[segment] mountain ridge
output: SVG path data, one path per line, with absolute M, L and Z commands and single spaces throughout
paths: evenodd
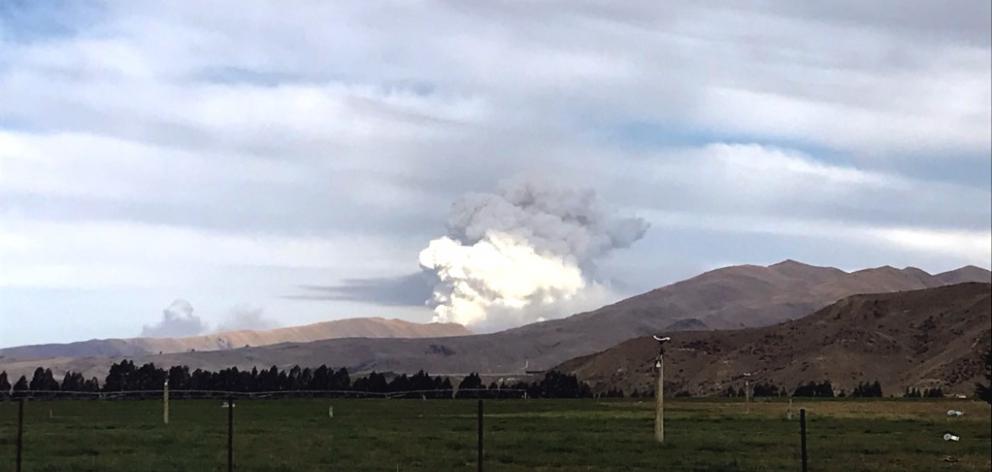
M 413 373 L 422 369 L 435 373 L 463 373 L 474 372 L 522 375 L 527 364 L 530 370 L 549 369 L 569 359 L 607 349 L 626 340 L 656 333 L 674 326 L 692 328 L 700 324 L 717 329 L 766 326 L 805 316 L 842 298 L 853 294 L 918 289 L 944 283 L 933 276 L 921 280 L 916 273 L 885 267 L 851 272 L 829 267 L 819 267 L 788 260 L 770 266 L 742 265 L 720 268 L 589 311 L 493 333 L 439 338 L 389 339 L 346 338 L 207 352 L 149 354 L 131 357 L 137 362 L 154 362 L 160 365 L 186 365 L 192 368 L 216 369 L 234 366 L 241 368 L 325 364 L 360 372 L 375 370 Z M 115 358 L 51 358 L 44 363 L 58 373 L 71 370 L 100 376 Z M 978 278 L 992 282 L 992 273 L 982 270 L 975 272 L 961 269 L 947 272 L 948 277 Z M 30 364 L 5 362 L 0 358 L 0 370 L 29 369 Z
M 695 395 L 713 395 L 728 387 L 742 388 L 745 371 L 751 373 L 751 382 L 768 382 L 791 390 L 800 382 L 830 380 L 836 389 L 850 391 L 858 382 L 879 380 L 888 393 L 900 394 L 906 387 L 925 388 L 938 387 L 969 391 L 983 372 L 981 356 L 992 342 L 992 284 L 967 282 L 960 284 L 889 293 L 852 295 L 802 318 L 767 327 L 720 331 L 692 331 L 673 334 L 671 343 L 666 348 L 666 389 L 674 393 L 682 391 Z M 596 390 L 652 391 L 657 343 L 649 336 L 623 342 L 609 349 L 567 361 L 555 368 L 590 382 Z

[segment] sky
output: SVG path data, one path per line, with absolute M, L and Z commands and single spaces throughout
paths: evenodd
M 720 266 L 792 259 L 849 270 L 886 265 L 940 272 L 968 264 L 989 267 L 992 256 L 992 43 L 989 1 L 686 2 L 510 1 L 284 2 L 32 2 L 0 2 L 0 346 L 169 333 L 168 320 L 195 317 L 194 330 L 281 326 L 358 316 L 382 316 L 430 322 L 418 253 L 446 232 L 452 204 L 467 193 L 493 193 L 508 181 L 521 179 L 592 191 L 615 214 L 644 220 L 649 227 L 640 240 L 596 260 L 595 277 L 610 286 L 602 301 L 616 300 Z

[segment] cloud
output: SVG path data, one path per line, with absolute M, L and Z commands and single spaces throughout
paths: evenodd
M 759 234 L 768 237 L 799 237 L 830 242 L 832 247 L 865 246 L 855 250 L 866 251 L 870 248 L 890 253 L 894 250 L 909 254 L 937 257 L 945 261 L 940 267 L 946 268 L 969 264 L 987 267 L 992 257 L 992 230 L 950 230 L 946 229 L 841 223 L 819 219 L 784 219 L 727 214 L 703 216 L 695 213 L 646 211 L 641 213 L 656 227 L 671 229 L 692 229 L 710 232 Z
M 811 97 L 798 97 L 757 90 L 716 87 L 707 92 L 697 117 L 711 126 L 731 132 L 785 139 L 811 141 L 837 149 L 859 153 L 863 156 L 894 154 L 913 154 L 941 152 L 953 155 L 965 154 L 989 149 L 989 133 L 982 126 L 989 121 L 986 110 L 973 109 L 964 113 L 958 108 L 951 109 L 945 105 L 921 105 L 919 110 L 910 111 L 887 108 L 867 107 L 863 104 L 837 103 Z M 963 83 L 973 79 L 967 75 L 937 79 L 930 83 L 918 85 L 915 90 L 906 90 L 906 95 L 931 96 L 945 90 L 942 96 L 951 101 L 981 101 L 992 96 L 978 84 Z M 934 121 L 934 115 L 944 117 L 941 121 Z
M 692 211 L 703 221 L 712 216 L 718 223 L 726 215 L 744 218 L 777 219 L 782 223 L 815 219 L 856 226 L 943 228 L 947 230 L 973 230 L 987 228 L 992 222 L 988 206 L 971 203 L 992 199 L 992 191 L 967 185 L 919 179 L 885 171 L 873 170 L 847 163 L 831 162 L 794 149 L 766 145 L 734 143 L 714 143 L 703 146 L 634 153 L 627 155 L 624 168 L 608 168 L 597 176 L 614 183 L 610 191 L 610 199 L 631 207 L 678 213 Z M 732 220 L 723 220 L 727 231 L 735 230 Z
M 868 231 L 872 235 L 907 249 L 924 253 L 936 253 L 954 257 L 965 261 L 969 261 L 975 265 L 987 265 L 992 258 L 992 231 L 937 230 L 921 228 L 875 228 Z
M 19 67 L 0 77 L 10 118 L 44 127 L 68 127 L 138 139 L 286 156 L 317 145 L 336 149 L 339 155 L 374 142 L 399 145 L 458 136 L 473 126 L 522 129 L 551 127 L 552 117 L 583 126 L 573 118 L 581 110 L 603 119 L 686 123 L 700 128 L 762 136 L 784 136 L 852 151 L 895 155 L 916 150 L 988 151 L 988 76 L 988 29 L 971 3 L 936 11 L 924 5 L 890 7 L 917 12 L 897 15 L 864 7 L 862 20 L 778 2 L 721 7 L 704 5 L 659 8 L 649 3 L 606 9 L 580 5 L 556 5 L 545 12 L 556 21 L 551 24 L 529 20 L 511 5 L 412 8 L 404 6 L 328 9 L 314 4 L 291 16 L 271 5 L 236 9 L 222 2 L 191 15 L 186 7 L 109 7 L 95 31 L 81 26 L 78 35 L 18 44 L 8 54 Z M 241 26 L 251 18 L 271 18 L 258 24 L 264 34 Z M 355 18 L 373 18 L 378 28 L 355 28 Z M 57 107 L 65 111 L 55 116 L 44 112 Z
M 395 270 L 398 261 L 409 260 L 418 246 L 412 245 L 406 250 L 380 238 L 354 238 L 348 235 L 319 237 L 241 234 L 184 227 L 123 222 L 65 221 L 56 222 L 7 217 L 0 231 L 0 256 L 6 270 L 0 272 L 0 286 L 76 288 L 99 289 L 103 288 L 176 286 L 181 284 L 204 285 L 216 284 L 218 279 L 241 281 L 245 270 L 267 267 L 271 273 L 265 280 L 304 283 L 309 279 L 297 277 L 301 274 L 331 270 L 342 271 L 361 265 L 369 273 L 384 273 Z M 298 271 L 294 278 L 279 274 L 280 268 Z
M 153 325 L 145 325 L 142 330 L 141 337 L 178 337 L 193 336 L 207 332 L 207 326 L 201 319 L 193 314 L 193 307 L 187 300 L 177 299 L 170 304 L 163 312 L 161 320 L 157 323 Z
M 290 10 L 266 3 L 153 4 L 126 2 L 80 6 L 20 5 L 0 11 L 0 277 L 2 312 L 35 312 L 52 323 L 4 331 L 5 340 L 45 340 L 64 319 L 64 307 L 49 303 L 50 290 L 86 290 L 96 292 L 81 309 L 98 315 L 120 337 L 141 327 L 120 321 L 147 307 L 133 300 L 108 309 L 124 290 L 154 290 L 155 297 L 194 293 L 201 311 L 221 314 L 234 303 L 266 307 L 288 323 L 381 311 L 376 300 L 416 320 L 431 316 L 411 302 L 420 289 L 395 276 L 417 270 L 418 252 L 441 232 L 449 203 L 515 175 L 551 175 L 572 186 L 589 188 L 624 211 L 675 227 L 597 261 L 596 273 L 641 287 L 675 276 L 682 266 L 707 265 L 715 252 L 758 225 L 767 247 L 739 251 L 772 261 L 790 257 L 802 238 L 806 257 L 828 265 L 834 259 L 939 267 L 965 260 L 988 264 L 984 247 L 968 242 L 985 235 L 992 222 L 988 174 L 992 166 L 992 50 L 988 2 L 845 2 L 842 9 L 780 0 L 672 5 L 636 1 L 606 6 L 595 2 L 432 4 L 306 4 Z M 327 303 L 282 297 L 301 285 L 326 287 L 302 294 Z M 818 227 L 846 236 L 823 241 Z

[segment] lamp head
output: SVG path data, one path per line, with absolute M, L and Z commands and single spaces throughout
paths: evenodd
M 658 342 L 659 352 L 658 356 L 660 356 L 656 362 L 656 367 L 660 367 L 660 363 L 661 357 L 664 353 L 664 345 L 672 339 L 668 336 L 662 337 L 655 335 L 653 335 L 653 339 Z

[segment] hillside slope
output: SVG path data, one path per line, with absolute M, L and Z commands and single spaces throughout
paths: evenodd
M 163 353 L 215 351 L 250 346 L 263 346 L 289 342 L 298 343 L 340 338 L 360 337 L 365 338 L 405 338 L 454 336 L 472 334 L 465 326 L 453 323 L 415 323 L 402 320 L 374 317 L 337 320 L 297 326 L 264 330 L 239 330 L 206 335 L 176 338 L 157 338 L 103 339 L 61 344 L 47 344 L 22 346 L 0 349 L 0 361 L 21 360 L 60 357 L 130 357 Z
M 377 371 L 414 372 L 423 368 L 434 373 L 464 373 L 476 371 L 485 373 L 522 374 L 527 364 L 530 369 L 546 369 L 572 358 L 606 349 L 626 340 L 658 332 L 689 329 L 764 326 L 806 315 L 839 299 L 853 294 L 918 289 L 944 284 L 939 277 L 992 279 L 992 274 L 981 269 L 975 273 L 962 269 L 934 276 L 915 268 L 898 269 L 884 267 L 848 273 L 835 268 L 812 266 L 793 261 L 786 261 L 766 267 L 749 265 L 722 268 L 588 312 L 489 334 L 415 339 L 334 339 L 305 343 L 242 348 L 208 352 L 129 355 L 135 361 L 169 365 L 185 364 L 193 368 L 217 369 L 232 366 L 249 369 L 254 366 L 330 365 L 349 368 L 352 372 Z M 58 372 L 68 369 L 101 376 L 115 357 L 61 357 L 47 360 L 43 363 Z M 31 363 L 6 363 L 0 358 L 0 369 L 8 370 L 33 368 Z
M 763 328 L 722 331 L 676 333 L 666 352 L 666 389 L 673 393 L 683 391 L 698 395 L 714 394 L 730 386 L 742 388 L 744 371 L 753 373 L 752 382 L 766 382 L 790 388 L 801 382 L 830 380 L 836 389 L 850 390 L 860 382 L 879 380 L 887 393 L 901 393 L 906 386 L 923 387 L 941 386 L 956 391 L 969 392 L 982 371 L 981 357 L 992 341 L 992 284 L 967 283 L 905 292 L 851 296 L 801 319 Z M 658 345 L 649 336 L 627 341 L 605 351 L 571 360 L 559 366 L 560 370 L 576 374 L 599 389 L 620 388 L 627 390 L 653 391 L 654 361 Z

